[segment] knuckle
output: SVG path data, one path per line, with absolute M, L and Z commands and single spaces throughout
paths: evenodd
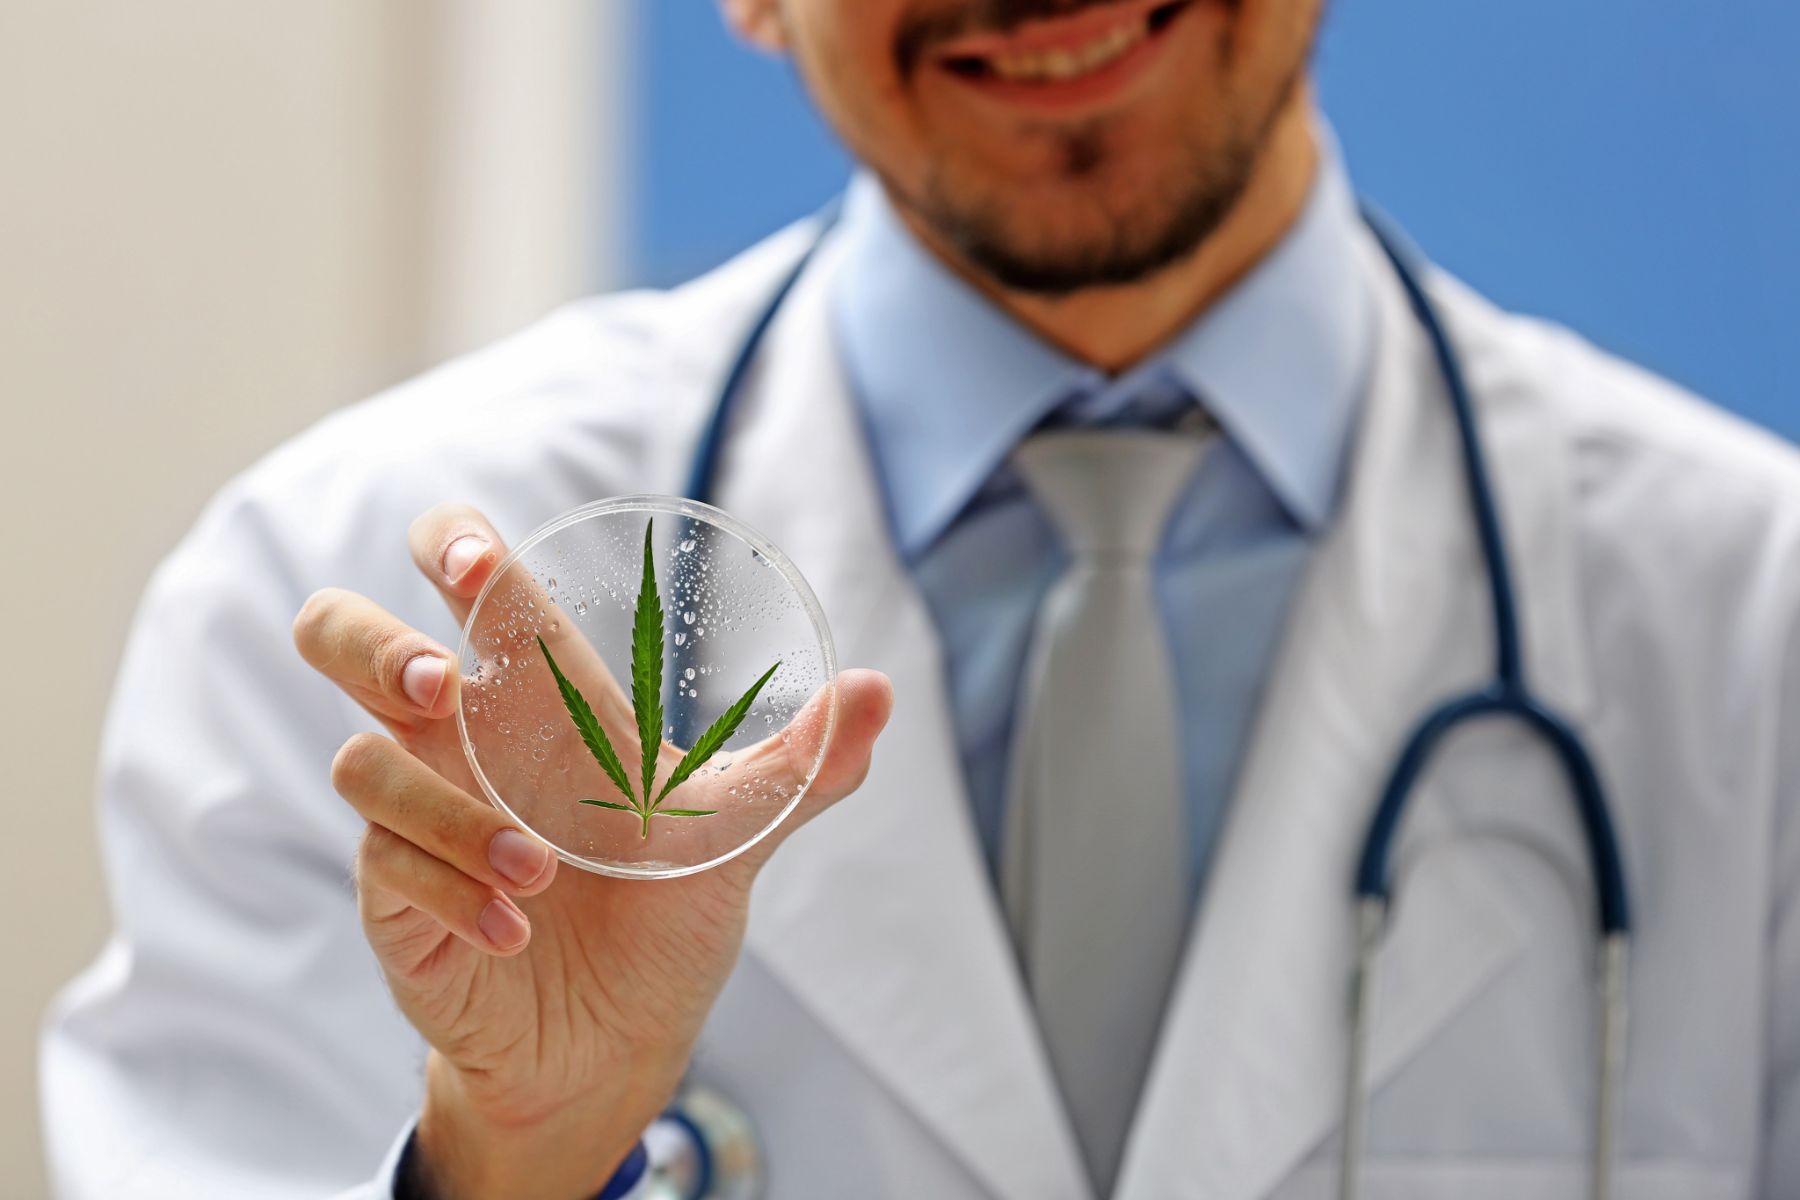
M 404 848 L 404 842 L 399 836 L 381 825 L 371 822 L 367 827 L 358 847 L 353 868 L 353 872 L 358 890 L 381 889 L 391 885 Z
M 359 866 L 366 869 L 391 860 L 399 848 L 401 841 L 398 835 L 379 823 L 369 822 L 360 843 L 357 857 Z
M 395 693 L 399 691 L 404 667 L 416 651 L 409 631 L 393 628 L 370 629 L 367 644 L 369 676 L 387 690 Z
M 331 780 L 334 788 L 341 793 L 357 788 L 373 777 L 386 756 L 387 739 L 375 733 L 365 731 L 357 733 L 344 742 L 335 755 L 331 765 Z
M 440 857 L 456 863 L 478 862 L 485 858 L 487 814 L 470 806 L 443 803 L 440 797 L 413 795 L 397 804 L 397 817 L 407 832 Z

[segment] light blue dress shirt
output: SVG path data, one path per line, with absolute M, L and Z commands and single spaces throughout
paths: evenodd
M 941 264 L 906 230 L 874 180 L 861 175 L 851 185 L 842 219 L 847 258 L 832 300 L 835 330 L 868 430 L 894 537 L 936 621 L 974 820 L 992 868 L 997 870 L 1017 696 L 1038 602 L 1068 561 L 1051 526 L 1006 460 L 1012 449 L 1033 430 L 1055 425 L 1172 427 L 1205 409 L 1222 431 L 1176 506 L 1156 566 L 1156 589 L 1167 627 L 1178 694 L 1193 887 L 1200 885 L 1300 575 L 1337 506 L 1346 455 L 1371 357 L 1374 311 L 1355 257 L 1356 207 L 1334 145 L 1322 130 L 1322 166 L 1298 222 L 1250 273 L 1161 349 L 1119 377 L 1105 375 L 1045 343 Z

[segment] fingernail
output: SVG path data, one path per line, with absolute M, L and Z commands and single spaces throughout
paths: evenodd
M 403 669 L 401 682 L 402 688 L 407 697 L 422 709 L 430 710 L 443 687 L 446 671 L 446 663 L 440 656 L 426 653 L 417 655 L 407 662 Z
M 522 944 L 529 936 L 529 925 L 523 914 L 503 899 L 493 899 L 483 910 L 478 920 L 478 926 L 491 945 L 498 949 L 511 949 Z
M 454 540 L 443 554 L 443 570 L 448 581 L 453 584 L 460 582 L 490 546 L 488 540 L 478 535 L 465 535 Z
M 543 843 L 514 829 L 505 829 L 496 834 L 490 841 L 489 860 L 494 869 L 516 886 L 525 887 L 537 881 L 548 866 L 550 851 Z

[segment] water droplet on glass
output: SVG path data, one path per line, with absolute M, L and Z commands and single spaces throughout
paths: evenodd
M 545 741 L 549 741 L 554 740 L 555 734 L 555 728 L 553 724 L 546 722 L 539 727 L 538 736 Z
M 684 676 L 687 680 L 691 681 L 696 678 L 697 672 L 695 668 L 690 666 L 684 670 Z
M 705 631 L 704 627 L 695 627 L 694 633 L 696 637 L 703 635 Z
M 509 656 L 505 654 L 501 654 L 498 659 L 499 668 L 505 669 L 511 667 L 511 661 Z
M 510 722 L 500 722 L 497 726 L 498 732 L 503 735 L 510 734 L 511 730 Z
M 693 625 L 696 619 L 696 614 L 691 610 L 683 613 L 682 618 L 685 624 Z
M 532 749 L 531 756 L 535 762 L 544 762 L 548 758 L 547 751 L 541 747 Z
M 553 591 L 557 588 L 558 582 L 553 576 L 547 580 L 546 586 L 546 590 Z
M 687 639 L 687 635 L 685 631 L 677 631 L 674 636 L 674 642 L 677 646 L 685 644 Z
M 693 551 L 696 545 L 696 541 L 693 537 L 682 540 L 679 544 L 679 548 L 681 552 L 688 553 Z
M 577 615 L 584 615 L 588 609 L 585 600 L 578 599 L 574 607 Z
M 553 620 L 549 626 L 549 632 L 554 634 L 560 631 L 560 622 Z

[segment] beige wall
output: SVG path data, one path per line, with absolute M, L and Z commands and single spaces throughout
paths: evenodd
M 590 231 L 613 228 L 587 169 L 616 120 L 618 63 L 596 64 L 617 6 L 572 0 L 501 6 L 470 0 L 157 0 L 6 0 L 0 10 L 0 397 L 6 451 L 0 477 L 5 585 L 0 594 L 8 686 L 0 690 L 9 814 L 0 863 L 8 983 L 0 991 L 0 1195 L 42 1194 L 35 1101 L 35 1030 L 50 993 L 96 951 L 107 925 L 103 882 L 94 850 L 92 778 L 100 715 L 131 610 L 147 573 L 225 477 L 324 411 L 515 325 L 604 276 L 608 259 Z

